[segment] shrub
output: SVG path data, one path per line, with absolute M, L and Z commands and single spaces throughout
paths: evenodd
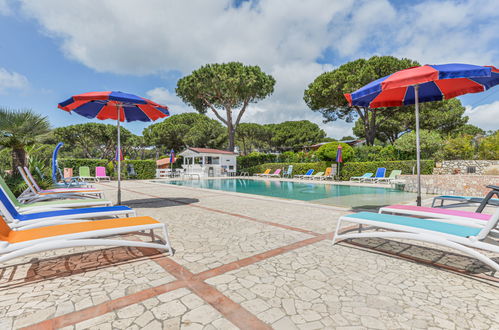
M 309 169 L 313 169 L 317 172 L 320 171 L 324 171 L 327 167 L 331 166 L 331 162 L 310 162 L 306 163 L 266 163 L 254 166 L 243 170 L 248 172 L 252 175 L 258 173 L 263 173 L 267 169 L 271 169 L 271 172 L 274 172 L 275 170 L 280 168 L 284 171 L 286 171 L 289 165 L 293 165 L 293 175 L 305 174 Z
M 95 174 L 95 168 L 98 166 L 102 166 L 106 167 L 106 174 L 112 177 L 116 177 L 114 162 L 102 159 L 77 159 L 67 158 L 58 160 L 59 168 L 73 168 L 74 174 L 77 177 L 79 167 L 84 166 L 88 166 L 90 169 L 90 173 L 93 177 Z M 154 160 L 123 160 L 122 165 L 121 178 L 128 179 L 127 168 L 127 164 L 132 164 L 137 174 L 136 179 L 151 179 L 155 178 L 156 170 L 156 164 Z
M 420 130 L 420 136 L 421 158 L 425 159 L 429 159 L 434 157 L 439 150 L 442 144 L 442 139 L 439 133 L 432 131 L 424 130 Z M 396 150 L 401 154 L 403 159 L 416 159 L 416 138 L 415 131 L 410 132 L 405 134 L 396 140 L 394 145 Z
M 499 130 L 493 134 L 487 137 L 483 138 L 480 144 L 479 149 L 479 155 L 480 159 L 493 160 L 498 160 L 499 158 Z
M 365 173 L 370 172 L 375 173 L 378 167 L 385 167 L 387 177 L 392 170 L 401 170 L 403 174 L 412 174 L 412 170 L 416 167 L 416 161 L 412 160 L 407 161 L 386 161 L 364 162 L 349 162 L 344 164 L 341 168 L 340 174 L 342 180 L 349 180 L 350 177 L 363 175 Z M 435 164 L 435 160 L 421 160 L 421 174 L 432 174 Z
M 276 162 L 277 158 L 277 154 L 267 154 L 255 152 L 249 154 L 245 156 L 238 156 L 237 159 L 237 164 L 238 168 L 244 169 L 252 167 L 261 164 L 271 162 Z
M 466 159 L 472 159 L 474 155 L 474 148 L 472 142 L 472 136 L 468 135 L 462 135 L 454 137 L 450 137 L 444 141 L 442 149 L 442 155 L 440 158 L 447 160 Z
M 154 179 L 156 175 L 156 162 L 153 160 L 124 160 L 122 167 L 122 173 L 124 178 L 129 178 L 127 172 L 127 167 L 130 163 L 134 168 L 137 175 L 136 179 Z
M 355 152 L 352 147 L 345 143 L 335 141 L 322 145 L 317 151 L 317 155 L 320 160 L 327 161 L 335 161 L 338 147 L 340 144 L 342 148 L 342 155 L 343 161 L 347 161 L 353 158 Z

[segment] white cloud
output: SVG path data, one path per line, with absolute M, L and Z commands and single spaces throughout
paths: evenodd
M 480 105 L 473 108 L 469 106 L 466 107 L 465 115 L 470 116 L 469 123 L 470 123 L 479 127 L 485 130 L 497 130 L 499 126 L 499 100 L 489 104 Z
M 284 120 L 307 119 L 320 123 L 322 118 L 308 109 L 302 100 L 304 88 L 320 73 L 333 69 L 331 65 L 322 66 L 316 63 L 326 51 L 334 57 L 335 65 L 354 59 L 378 54 L 412 58 L 422 63 L 466 62 L 478 64 L 492 64 L 499 59 L 499 3 L 495 0 L 473 0 L 400 2 L 395 5 L 388 1 L 348 0 L 339 1 L 321 0 L 264 0 L 242 3 L 237 9 L 232 6 L 233 0 L 177 0 L 148 0 L 146 4 L 133 0 L 41 0 L 35 1 L 21 0 L 21 12 L 37 20 L 45 33 L 55 38 L 66 56 L 96 71 L 137 75 L 156 74 L 163 75 L 173 70 L 186 74 L 206 63 L 236 61 L 261 66 L 264 71 L 273 75 L 277 81 L 274 95 L 258 104 L 245 116 L 245 120 L 275 122 Z M 189 111 L 171 92 L 161 87 L 150 91 L 152 98 L 162 99 L 175 112 Z M 348 131 L 351 125 L 341 121 L 322 125 L 331 136 L 340 137 L 336 132 Z M 7 0 L 0 0 L 0 6 Z
M 28 85 L 28 79 L 23 75 L 16 72 L 10 72 L 3 68 L 0 68 L 0 92 L 3 92 L 8 89 L 23 89 L 27 87 Z
M 12 11 L 9 4 L 9 0 L 0 0 L 0 15 L 10 15 Z
M 190 112 L 195 111 L 182 102 L 182 100 L 172 93 L 167 89 L 163 87 L 158 87 L 153 89 L 146 92 L 146 94 L 151 100 L 160 104 L 168 106 L 172 115 L 186 112 Z

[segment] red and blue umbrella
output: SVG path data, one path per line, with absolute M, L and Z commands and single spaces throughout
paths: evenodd
M 174 150 L 172 149 L 171 148 L 170 154 L 169 163 L 172 164 L 176 161 L 175 154 Z
M 338 145 L 337 150 L 336 158 L 336 162 L 339 163 L 343 162 L 342 155 L 342 146 L 340 145 Z
M 418 183 L 417 204 L 421 205 L 420 158 L 419 127 L 419 102 L 439 101 L 470 93 L 476 93 L 485 91 L 499 84 L 499 70 L 493 66 L 482 66 L 454 63 L 439 65 L 425 65 L 402 70 L 372 82 L 352 93 L 344 95 L 351 106 L 356 106 L 373 108 L 390 107 L 415 104 L 416 134 L 417 181 Z
M 104 91 L 102 92 L 93 92 L 76 95 L 58 104 L 58 108 L 69 112 L 73 112 L 90 119 L 96 118 L 102 120 L 111 119 L 117 121 L 117 131 L 118 131 L 116 159 L 118 163 L 118 197 L 117 195 L 118 204 L 121 204 L 121 161 L 123 157 L 121 150 L 120 131 L 120 122 L 142 121 L 147 122 L 152 121 L 169 116 L 169 112 L 168 107 L 158 104 L 152 101 L 132 94 L 116 91 Z
M 444 64 L 442 65 L 426 65 L 402 70 L 372 82 L 352 93 L 345 96 L 350 105 L 373 108 L 398 106 L 414 104 L 420 102 L 438 101 L 451 98 L 470 93 L 482 92 L 491 88 L 499 83 L 499 69 L 492 66 L 481 66 L 466 64 Z M 416 100 L 415 86 L 418 86 L 418 99 Z
M 96 118 L 102 120 L 109 119 L 118 120 L 122 122 L 140 121 L 147 122 L 152 121 L 169 116 L 169 112 L 168 107 L 158 104 L 152 101 L 132 94 L 116 91 L 106 91 L 102 92 L 93 92 L 76 95 L 63 102 L 59 103 L 58 108 L 70 112 L 72 111 L 89 119 Z

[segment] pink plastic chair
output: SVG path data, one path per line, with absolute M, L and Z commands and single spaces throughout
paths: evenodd
M 109 176 L 106 175 L 106 171 L 105 167 L 96 167 L 96 176 L 95 176 L 98 181 L 103 180 L 111 181 L 109 180 L 111 180 Z
M 64 168 L 64 178 L 72 178 L 73 176 L 73 168 Z

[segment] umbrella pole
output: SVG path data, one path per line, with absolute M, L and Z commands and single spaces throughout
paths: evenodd
M 120 105 L 118 102 L 117 107 L 118 111 L 117 130 L 117 135 L 118 133 L 117 139 L 117 143 L 118 147 L 117 154 L 118 174 L 117 175 L 118 180 L 117 205 L 121 205 L 121 151 L 120 130 Z
M 419 89 L 419 85 L 414 85 L 415 101 L 415 112 L 416 140 L 416 157 L 417 165 L 416 163 L 417 171 L 417 196 L 416 200 L 417 206 L 421 206 L 421 185 L 420 162 L 420 143 L 419 120 L 419 97 L 418 93 Z

